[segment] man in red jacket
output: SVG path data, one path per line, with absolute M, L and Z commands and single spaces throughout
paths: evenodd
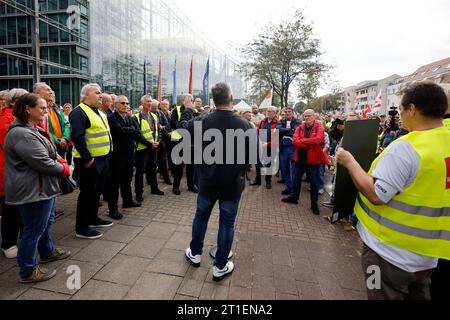
M 262 121 L 257 129 L 259 136 L 259 148 L 263 148 L 263 150 L 267 151 L 267 158 L 272 156 L 273 143 L 276 143 L 276 141 L 272 141 L 272 134 L 276 129 L 278 123 L 278 119 L 276 117 L 277 111 L 276 107 L 271 106 L 268 109 L 267 117 Z M 261 186 L 261 169 L 263 166 L 259 157 L 256 166 L 256 177 L 255 181 L 250 186 Z M 272 175 L 265 175 L 266 186 L 267 190 L 272 188 Z M 260 131 L 264 129 L 266 131 Z M 263 165 L 267 165 L 267 163 Z
M 314 110 L 305 110 L 303 117 L 304 123 L 296 129 L 293 139 L 293 143 L 295 147 L 294 160 L 296 161 L 297 171 L 293 183 L 293 194 L 289 197 L 282 200 L 283 202 L 297 204 L 299 199 L 301 188 L 301 181 L 305 172 L 309 179 L 311 188 L 311 209 L 314 214 L 319 215 L 318 202 L 319 171 L 319 167 L 323 162 L 324 129 L 320 122 L 314 119 Z

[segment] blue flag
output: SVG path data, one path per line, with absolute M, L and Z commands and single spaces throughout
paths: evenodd
M 209 105 L 209 57 L 207 62 L 205 74 L 203 80 L 203 93 L 204 105 Z
M 148 94 L 147 93 L 147 77 L 146 64 L 146 60 L 144 60 L 144 67 L 143 76 L 144 88 L 143 86 L 144 95 Z
M 175 62 L 173 72 L 173 91 L 172 95 L 173 105 L 177 106 L 177 99 L 176 82 L 176 59 L 175 57 Z

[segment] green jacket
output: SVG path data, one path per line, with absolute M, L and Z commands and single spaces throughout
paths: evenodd
M 70 123 L 66 120 L 64 113 L 57 107 L 52 107 L 56 111 L 61 127 L 62 135 L 62 139 L 64 139 L 68 142 L 69 142 L 71 135 Z M 58 139 L 55 135 L 52 122 L 50 116 L 48 116 L 49 125 L 49 129 L 53 142 L 58 146 L 60 143 L 60 139 Z

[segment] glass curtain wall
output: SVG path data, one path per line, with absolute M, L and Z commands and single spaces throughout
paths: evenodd
M 91 66 L 93 79 L 102 84 L 104 90 L 117 94 L 125 94 L 132 102 L 134 108 L 139 107 L 139 99 L 144 93 L 144 86 L 155 99 L 157 95 L 159 61 L 161 61 L 162 71 L 162 96 L 172 103 L 173 81 L 173 71 L 176 58 L 176 90 L 179 104 L 182 95 L 188 92 L 189 73 L 191 58 L 193 62 L 193 92 L 195 96 L 203 97 L 203 88 L 202 84 L 208 58 L 210 58 L 210 86 L 219 81 L 228 81 L 232 86 L 233 92 L 238 99 L 242 96 L 243 86 L 236 62 L 229 58 L 208 40 L 191 27 L 191 22 L 172 4 L 168 1 L 158 0 L 90 0 L 91 14 Z M 146 65 L 146 87 L 144 83 L 144 60 Z
M 40 53 L 42 61 L 53 63 L 52 67 L 46 64 L 41 64 L 41 81 L 47 82 L 55 91 L 57 103 L 62 104 L 69 102 L 76 105 L 79 101 L 79 95 L 81 86 L 90 81 L 89 61 L 89 31 L 88 0 L 39 0 L 40 22 Z M 28 58 L 32 58 L 32 16 L 27 13 L 32 7 L 33 0 L 12 0 L 5 3 L 0 3 L 0 47 L 11 52 L 19 53 Z M 19 59 L 13 55 L 0 53 L 0 89 L 8 89 L 19 87 L 32 91 L 33 75 L 31 60 Z M 71 30 L 66 27 L 69 16 L 66 9 L 70 6 L 76 6 L 80 13 L 80 28 Z

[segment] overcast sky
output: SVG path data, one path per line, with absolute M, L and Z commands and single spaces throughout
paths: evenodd
M 321 49 L 325 53 L 322 60 L 337 67 L 334 71 L 336 79 L 343 88 L 367 80 L 377 80 L 396 73 L 403 76 L 411 74 L 418 67 L 450 56 L 450 0 L 342 0 L 338 1 L 322 0 L 172 0 L 191 20 L 195 26 L 220 47 L 230 54 L 235 55 L 236 49 L 249 41 L 270 21 L 278 21 L 287 16 L 297 8 L 302 10 L 307 19 L 313 26 L 317 37 L 322 40 Z

